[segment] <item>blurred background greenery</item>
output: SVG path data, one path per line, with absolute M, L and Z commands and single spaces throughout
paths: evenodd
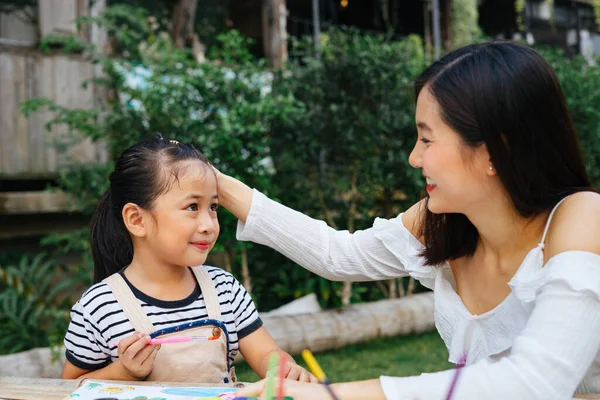
M 82 30 L 101 25 L 109 33 L 108 50 L 81 39 L 81 35 L 46 35 L 36 43 L 36 49 L 45 54 L 67 53 L 89 59 L 102 73 L 91 82 L 82 82 L 81 91 L 100 86 L 104 95 L 93 109 L 62 105 L 50 98 L 32 98 L 18 105 L 26 118 L 44 111 L 51 116 L 46 129 L 61 132 L 51 144 L 66 154 L 85 139 L 106 145 L 108 158 L 105 162 L 71 161 L 61 164 L 55 176 L 44 182 L 52 192 L 59 190 L 69 195 L 68 217 L 82 222 L 74 229 L 44 235 L 33 252 L 7 246 L 0 253 L 0 323 L 4 333 L 0 343 L 0 354 L 61 343 L 69 318 L 69 308 L 91 281 L 92 268 L 86 223 L 107 186 L 113 159 L 128 145 L 157 134 L 195 144 L 217 167 L 291 207 L 326 221 L 333 227 L 353 231 L 370 227 L 375 217 L 392 218 L 420 198 L 423 178 L 408 165 L 408 156 L 416 137 L 412 80 L 440 51 L 501 35 L 528 40 L 532 31 L 539 39 L 534 46 L 552 63 L 561 81 L 579 133 L 589 172 L 597 188 L 600 182 L 600 71 L 595 56 L 583 51 L 582 28 L 596 32 L 596 16 L 600 9 L 594 0 L 582 12 L 576 45 L 556 39 L 571 28 L 563 24 L 562 2 L 534 2 L 526 8 L 523 1 L 510 1 L 497 9 L 489 2 L 458 0 L 441 2 L 441 33 L 436 41 L 430 27 L 434 1 L 416 2 L 403 6 L 405 13 L 393 12 L 397 1 L 380 2 L 368 19 L 352 8 L 352 0 L 329 8 L 330 1 L 322 3 L 322 28 L 316 46 L 310 19 L 288 16 L 288 58 L 280 68 L 276 56 L 263 51 L 265 38 L 241 32 L 255 32 L 241 22 L 246 11 L 251 21 L 250 2 L 198 1 L 190 42 L 180 46 L 172 32 L 176 10 L 169 1 L 113 1 L 97 15 L 81 15 L 77 24 Z M 410 279 L 347 284 L 329 281 L 310 273 L 268 248 L 235 240 L 236 221 L 226 210 L 220 212 L 221 236 L 209 262 L 234 273 L 250 291 L 260 310 L 270 310 L 313 291 L 324 308 L 401 296 L 425 290 Z M 398 338 L 348 348 L 320 357 L 327 372 L 336 381 L 372 377 L 374 373 L 404 375 L 448 367 L 446 350 L 436 333 Z M 0 1 L 0 12 L 11 12 L 36 2 Z M 242 380 L 250 380 L 248 367 L 240 366 L 239 373 Z M 11 179 L 2 179 L 4 187 L 17 185 Z M 293 12 L 306 16 L 306 9 L 299 8 Z

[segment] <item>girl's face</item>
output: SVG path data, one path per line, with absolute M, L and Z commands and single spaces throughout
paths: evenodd
M 208 166 L 197 160 L 181 161 L 176 166 L 179 171 L 177 179 L 167 176 L 172 181 L 168 191 L 158 197 L 149 213 L 152 220 L 147 229 L 146 238 L 149 242 L 149 247 L 158 259 L 167 264 L 182 266 L 196 266 L 204 264 L 219 235 L 219 223 L 217 217 L 218 200 L 216 178 Z
M 433 213 L 465 213 L 473 207 L 486 200 L 491 193 L 490 175 L 495 175 L 494 171 L 489 169 L 491 165 L 488 153 L 484 145 L 474 148 L 467 145 L 463 142 L 459 134 L 450 128 L 442 119 L 438 102 L 426 86 L 421 91 L 417 100 L 416 115 L 416 120 L 418 132 L 418 139 L 409 157 L 409 163 L 415 168 L 420 168 L 426 180 L 426 188 L 429 195 L 428 208 Z

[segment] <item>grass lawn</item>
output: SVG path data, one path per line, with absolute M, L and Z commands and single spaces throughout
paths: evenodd
M 438 333 L 434 331 L 426 334 L 397 337 L 383 340 L 375 340 L 367 343 L 345 347 L 339 350 L 315 354 L 319 363 L 331 381 L 338 382 L 371 379 L 377 378 L 381 375 L 400 376 L 415 375 L 425 372 L 433 372 L 453 367 L 447 360 L 448 356 L 447 350 Z M 249 382 L 257 381 L 258 377 L 245 362 L 236 365 L 237 380 Z M 296 361 L 301 365 L 306 366 L 301 356 L 295 356 Z

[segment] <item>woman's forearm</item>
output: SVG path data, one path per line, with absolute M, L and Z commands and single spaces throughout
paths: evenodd
M 372 380 L 334 384 L 333 383 L 332 388 L 339 400 L 386 400 L 380 381 L 377 378 Z M 290 380 L 286 380 L 284 384 L 284 394 L 296 400 L 331 400 L 332 397 L 327 389 L 323 384 L 300 382 Z M 239 390 L 235 395 L 238 397 L 259 396 L 265 392 L 266 380 L 262 380 Z
M 246 185 L 242 182 L 230 176 L 217 172 L 218 191 L 219 203 L 233 214 L 240 220 L 245 223 L 251 206 L 253 192 L 251 188 Z
M 386 398 L 379 379 L 373 379 L 371 380 L 333 384 L 332 387 L 341 400 L 385 400 Z

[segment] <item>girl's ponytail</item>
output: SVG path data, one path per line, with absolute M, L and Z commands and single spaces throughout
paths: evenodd
M 109 188 L 102 197 L 91 220 L 90 235 L 91 250 L 94 264 L 94 283 L 98 283 L 107 277 L 117 272 L 124 267 L 131 263 L 133 256 L 133 245 L 130 237 L 121 218 L 120 211 L 114 207 L 113 202 L 111 188 Z

